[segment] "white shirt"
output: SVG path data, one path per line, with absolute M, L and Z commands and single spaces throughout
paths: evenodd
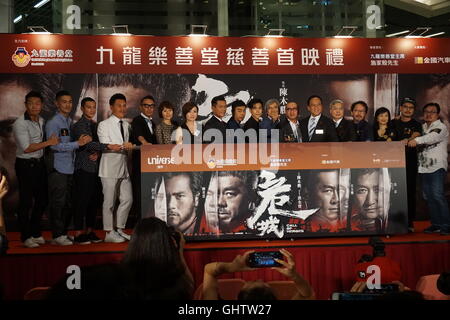
M 432 173 L 442 168 L 446 170 L 448 165 L 447 156 L 448 130 L 445 124 L 438 119 L 429 126 L 425 123 L 422 125 L 424 134 L 425 135 L 415 138 L 416 142 L 424 147 L 418 154 L 419 170 L 418 168 L 419 173 Z
M 153 133 L 152 122 L 152 118 L 150 117 L 148 117 L 142 113 L 140 115 L 145 119 L 149 120 L 150 121 L 146 121 L 148 127 L 152 135 Z
M 290 125 L 293 132 L 295 138 L 298 140 L 299 136 L 298 138 L 298 129 L 299 123 L 298 121 L 296 122 L 295 123 L 288 119 L 288 121 Z
M 338 120 L 337 121 L 333 120 L 336 128 L 338 127 L 343 118 L 342 118 Z
M 120 119 L 113 115 L 112 114 L 109 118 L 99 123 L 97 131 L 100 143 L 109 144 L 118 144 L 122 145 L 124 143 L 120 129 L 120 120 L 123 120 L 122 124 L 124 131 L 125 142 L 129 142 L 130 125 L 126 119 Z M 102 154 L 99 169 L 99 176 L 105 178 L 125 178 L 129 177 L 127 165 L 127 155 L 125 152 L 119 153 L 110 153 L 106 152 Z

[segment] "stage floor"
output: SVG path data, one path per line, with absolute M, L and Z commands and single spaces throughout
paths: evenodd
M 230 241 L 192 242 L 186 244 L 185 250 L 203 250 L 230 249 L 284 247 L 345 246 L 368 245 L 368 236 L 362 237 L 339 237 L 317 238 L 307 238 L 288 240 L 252 240 Z M 48 242 L 38 248 L 26 248 L 20 241 L 20 233 L 16 232 L 8 232 L 9 247 L 8 254 L 13 255 L 36 254 L 55 254 L 78 253 L 120 253 L 125 251 L 129 242 L 114 244 L 116 243 L 101 243 L 85 245 L 59 246 L 50 244 L 51 232 L 44 232 L 43 235 Z M 381 236 L 382 240 L 386 243 L 392 244 L 407 243 L 426 243 L 446 241 L 450 241 L 450 236 L 442 236 L 438 234 L 426 234 L 422 231 L 431 224 L 427 221 L 415 222 L 415 232 L 401 235 L 387 236 Z M 106 234 L 101 230 L 97 230 L 96 233 L 102 240 Z M 132 230 L 126 230 L 130 234 Z

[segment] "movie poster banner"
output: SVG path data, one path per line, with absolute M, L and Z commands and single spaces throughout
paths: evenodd
M 141 150 L 141 163 L 142 217 L 156 216 L 184 233 L 188 240 L 282 239 L 287 238 L 384 234 L 399 234 L 407 232 L 407 211 L 404 145 L 400 142 L 348 142 L 344 143 L 271 144 L 189 145 L 161 145 L 143 146 Z

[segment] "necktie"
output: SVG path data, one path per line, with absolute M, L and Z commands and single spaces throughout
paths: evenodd
M 146 121 L 149 128 L 151 134 L 153 134 L 152 124 L 151 119 L 147 118 L 145 118 Z
M 311 118 L 308 128 L 309 139 L 311 140 L 311 138 L 315 129 L 316 125 L 316 120 L 315 118 Z
M 298 122 L 296 125 L 296 132 L 297 136 L 296 137 L 298 142 L 302 142 L 301 132 L 299 126 Z
M 339 124 L 336 120 L 335 125 L 336 129 L 337 128 Z
M 120 130 L 123 141 L 124 143 L 125 141 L 124 130 L 123 125 L 123 121 L 121 120 L 119 121 L 120 125 Z

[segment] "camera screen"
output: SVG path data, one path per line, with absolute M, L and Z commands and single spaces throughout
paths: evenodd
M 273 259 L 282 259 L 282 255 L 281 253 L 277 251 L 272 251 L 274 252 L 256 252 L 250 255 L 249 260 L 249 265 L 252 267 L 269 267 L 280 266 L 280 264 Z

